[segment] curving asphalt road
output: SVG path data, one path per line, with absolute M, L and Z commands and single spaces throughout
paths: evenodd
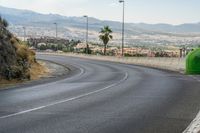
M 40 55 L 37 58 L 53 61 L 72 68 L 67 78 L 53 82 L 28 87 L 26 86 L 16 89 L 4 90 L 0 91 L 0 133 L 181 133 L 190 123 L 200 109 L 200 82 L 189 77 L 176 73 L 125 64 L 107 62 L 60 56 Z

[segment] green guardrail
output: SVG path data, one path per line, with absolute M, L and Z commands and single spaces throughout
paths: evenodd
M 200 74 L 200 48 L 199 48 L 197 49 L 196 49 L 189 53 L 186 59 L 186 74 L 197 74 L 195 75 Z

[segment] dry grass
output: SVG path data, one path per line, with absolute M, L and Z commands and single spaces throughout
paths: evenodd
M 31 79 L 32 80 L 37 80 L 41 78 L 42 77 L 48 76 L 50 72 L 48 68 L 46 67 L 46 63 L 44 62 L 40 62 L 36 63 L 33 63 L 30 69 Z M 1 77 L 0 78 L 0 86 L 1 88 L 5 87 L 16 86 L 14 85 L 19 84 L 25 82 L 26 82 L 26 81 L 14 79 L 10 80 L 6 80 Z
M 35 80 L 48 75 L 50 72 L 48 68 L 46 67 L 46 63 L 44 62 L 38 62 L 40 63 L 36 63 L 32 64 L 30 71 L 31 76 L 31 80 Z
M 4 87 L 15 86 L 13 85 L 21 83 L 24 81 L 16 80 L 17 79 L 9 80 L 10 81 L 0 78 L 0 87 Z

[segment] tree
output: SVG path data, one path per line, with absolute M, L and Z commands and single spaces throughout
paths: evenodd
M 9 25 L 7 21 L 0 16 L 0 24 L 4 26 L 4 27 L 8 27 L 8 25 Z
M 106 55 L 106 50 L 108 42 L 113 39 L 113 36 L 111 35 L 112 31 L 110 27 L 108 26 L 104 26 L 101 30 L 100 32 L 99 39 L 103 41 L 104 45 L 104 55 Z
M 43 45 L 43 44 L 39 46 L 39 49 L 42 50 L 46 50 L 47 49 L 46 45 Z

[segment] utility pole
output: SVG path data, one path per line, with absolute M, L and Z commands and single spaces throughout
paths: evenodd
M 125 16 L 124 18 L 125 10 L 125 1 L 123 0 L 119 0 L 119 3 L 123 3 L 123 11 L 122 24 L 122 58 L 124 55 L 124 31 L 125 23 L 124 25 Z
M 89 50 L 88 39 L 88 16 L 86 15 L 82 16 L 86 18 L 86 53 L 89 54 Z

